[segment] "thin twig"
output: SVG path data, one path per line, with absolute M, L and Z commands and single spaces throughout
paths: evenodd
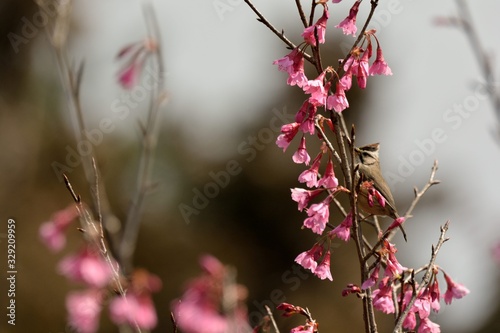
M 151 177 L 154 160 L 154 153 L 156 146 L 158 136 L 160 108 L 163 102 L 163 82 L 164 68 L 161 49 L 161 37 L 156 17 L 150 3 L 147 3 L 144 7 L 144 14 L 148 23 L 148 32 L 156 44 L 155 57 L 158 74 L 158 82 L 155 86 L 151 94 L 151 101 L 146 123 L 143 130 L 142 143 L 142 149 L 139 164 L 139 169 L 137 174 L 136 187 L 130 206 L 124 228 L 123 237 L 120 243 L 119 252 L 121 262 L 126 272 L 130 272 L 133 266 L 133 255 L 135 251 L 140 223 L 144 205 L 145 197 L 150 187 Z
M 405 219 L 405 224 L 408 219 L 412 217 L 411 213 L 412 213 L 414 209 L 423 196 L 432 186 L 440 183 L 440 181 L 435 179 L 435 176 L 438 169 L 438 162 L 436 159 L 433 164 L 430 176 L 428 181 L 424 187 L 419 191 L 415 186 L 414 191 L 415 197 L 404 215 Z M 386 235 L 384 235 L 386 239 L 391 240 L 394 236 L 398 229 L 394 229 L 389 231 Z M 380 244 L 380 240 L 378 244 Z
M 411 217 L 411 214 L 418 203 L 424 194 L 434 185 L 436 185 L 440 183 L 440 181 L 435 179 L 435 176 L 438 169 L 438 162 L 439 161 L 435 160 L 432 167 L 430 176 L 428 181 L 426 185 L 419 192 L 417 188 L 414 189 L 415 195 L 415 197 L 410 206 L 404 215 L 406 219 Z
M 334 131 L 337 143 L 339 147 L 341 161 L 340 164 L 344 176 L 346 187 L 351 191 L 353 191 L 353 187 L 352 180 L 355 179 L 351 177 L 351 164 L 347 154 L 347 149 L 345 141 L 347 134 L 339 125 L 340 121 L 340 115 L 336 112 L 330 112 L 330 118 L 332 122 L 334 127 Z
M 270 319 L 273 326 L 273 328 L 275 331 L 275 333 L 280 333 L 280 332 L 277 325 L 272 312 L 270 308 L 266 305 L 265 304 L 265 308 L 268 315 Z
M 68 27 L 70 23 L 70 13 L 71 1 L 58 3 L 57 15 L 53 22 L 49 21 L 49 24 L 45 25 L 45 31 L 56 58 L 62 87 L 67 98 L 68 102 L 68 106 L 73 112 L 76 117 L 77 123 L 77 130 L 75 130 L 75 140 L 78 144 L 83 141 L 83 137 L 86 132 L 86 127 L 80 97 L 81 84 L 83 76 L 83 61 L 78 65 L 76 71 L 69 65 L 68 54 L 66 50 Z M 118 221 L 117 217 L 112 213 L 103 183 L 101 181 L 100 188 L 95 191 L 91 191 L 93 206 L 99 206 L 101 211 L 101 215 L 106 217 L 103 222 L 114 245 L 116 242 L 116 234 L 111 232 L 112 228 L 108 227 L 107 221 Z M 94 171 L 93 161 L 94 156 L 93 151 L 91 154 L 79 155 L 87 182 L 91 188 L 96 182 L 95 176 L 99 174 L 99 170 Z M 38 1 L 39 8 L 43 11 L 47 11 L 47 4 L 42 1 Z
M 408 314 L 411 310 L 414 303 L 419 294 L 430 284 L 431 277 L 437 256 L 438 253 L 443 244 L 449 239 L 445 237 L 447 231 L 449 227 L 449 220 L 440 228 L 440 236 L 436 246 L 432 246 L 431 253 L 431 257 L 425 274 L 418 289 L 413 293 L 412 297 L 407 305 L 405 309 L 401 314 L 396 322 L 395 329 L 394 327 L 393 333 L 398 333 L 401 331 L 404 320 Z
M 495 71 L 491 60 L 482 44 L 478 33 L 473 23 L 470 11 L 466 1 L 462 0 L 456 0 L 458 8 L 460 12 L 460 17 L 463 29 L 470 42 L 472 51 L 473 51 L 482 72 L 485 82 L 486 89 L 491 98 L 495 113 L 498 122 L 500 122 L 500 92 L 497 91 L 495 85 Z
M 279 38 L 291 49 L 295 49 L 297 46 L 293 43 L 286 37 L 285 38 L 284 31 L 280 32 L 267 20 L 253 4 L 250 0 L 244 0 L 251 9 L 258 17 L 258 21 L 262 23 L 267 27 Z M 303 53 L 304 59 L 305 59 L 309 62 L 314 65 L 316 63 L 315 62 L 312 56 L 306 53 Z
M 295 0 L 296 6 L 298 10 L 299 14 L 299 16 L 303 24 L 304 28 L 307 28 L 308 26 L 308 24 L 303 10 L 302 6 L 300 2 L 300 0 Z
M 316 115 L 314 119 L 315 127 L 318 130 L 327 146 L 333 156 L 340 165 L 342 162 L 341 158 L 337 152 L 334 148 L 332 144 L 328 139 L 324 132 L 322 127 L 319 123 L 319 120 L 324 117 L 320 115 Z

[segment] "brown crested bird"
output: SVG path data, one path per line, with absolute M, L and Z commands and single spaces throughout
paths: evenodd
M 390 189 L 382 175 L 379 160 L 379 143 L 374 143 L 369 145 L 354 148 L 356 166 L 357 170 L 355 180 L 355 186 L 360 186 L 357 190 L 358 194 L 358 206 L 367 213 L 373 215 L 388 216 L 394 219 L 400 218 L 395 206 L 395 202 Z M 399 225 L 404 237 L 406 241 L 406 233 L 402 226 Z M 378 200 L 377 196 L 377 192 L 381 195 L 384 200 Z M 386 202 L 381 206 L 380 201 Z M 373 191 L 374 188 L 378 192 Z M 369 198 L 371 195 L 371 201 Z

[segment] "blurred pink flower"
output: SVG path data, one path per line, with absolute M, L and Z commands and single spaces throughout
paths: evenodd
M 39 230 L 39 235 L 42 242 L 51 250 L 55 252 L 60 251 L 64 247 L 66 243 L 66 239 L 65 232 L 70 223 L 78 216 L 78 211 L 75 205 L 71 203 L 68 207 L 53 214 L 50 221 L 46 222 L 42 224 Z
M 102 300 L 101 299 L 102 297 L 100 292 L 95 290 L 88 290 L 81 292 L 72 292 L 67 295 L 66 300 L 66 306 L 68 314 L 68 320 L 70 325 L 80 333 L 93 333 L 97 331 L 99 324 L 99 316 L 102 308 L 101 304 Z
M 118 325 L 127 324 L 134 328 L 136 323 L 141 329 L 150 330 L 154 328 L 157 324 L 157 317 L 154 305 L 149 295 L 139 296 L 130 291 L 125 297 L 119 296 L 115 297 L 110 303 L 109 308 L 111 320 Z
M 62 259 L 58 266 L 59 272 L 72 281 L 85 283 L 90 286 L 95 287 L 105 287 L 111 279 L 112 275 L 112 271 L 107 262 L 97 253 L 86 247 L 85 248 L 75 255 L 69 255 Z
M 127 45 L 119 51 L 117 58 L 120 59 L 128 57 L 128 59 L 120 71 L 118 79 L 119 83 L 126 89 L 131 89 L 138 83 L 145 61 L 149 55 L 156 51 L 157 47 L 158 47 L 156 43 L 153 39 L 148 38 L 146 40 Z
M 130 284 L 128 288 L 126 296 L 117 296 L 111 301 L 109 309 L 112 321 L 118 325 L 126 324 L 132 327 L 139 326 L 139 328 L 146 330 L 152 330 L 157 324 L 157 317 L 155 308 L 151 298 L 151 294 L 160 290 L 162 286 L 161 280 L 155 275 L 150 273 L 144 269 L 136 269 L 132 275 Z
M 500 264 L 500 241 L 493 246 L 492 250 L 492 254 L 493 258 L 497 263 L 498 264 Z
M 227 273 L 227 269 L 214 257 L 206 255 L 200 259 L 200 264 L 204 270 L 203 274 L 189 283 L 182 297 L 172 303 L 173 313 L 179 328 L 186 333 L 220 333 L 246 331 L 248 327 L 246 315 L 246 309 L 243 305 L 243 302 L 247 296 L 246 288 L 240 285 L 234 284 L 228 285 Z M 235 302 L 234 307 L 230 313 L 224 313 L 223 301 L 228 297 Z

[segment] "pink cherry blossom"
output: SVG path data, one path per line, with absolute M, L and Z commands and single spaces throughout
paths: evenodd
M 90 286 L 97 287 L 103 287 L 107 285 L 111 279 L 112 275 L 112 271 L 108 264 L 100 255 L 100 254 L 86 247 L 75 255 L 69 255 L 62 259 L 58 266 L 59 272 L 72 281 L 85 283 Z
M 374 269 L 373 270 L 368 279 L 364 281 L 361 287 L 361 289 L 367 289 L 375 285 L 377 282 L 379 278 L 380 262 L 378 262 L 378 263 Z
M 325 38 L 326 26 L 329 15 L 328 9 L 326 5 L 323 5 L 324 9 L 323 14 L 313 26 L 307 27 L 301 35 L 304 39 L 309 45 L 316 46 L 316 37 L 315 33 L 317 33 L 318 41 L 321 45 L 325 42 Z
M 387 264 L 385 272 L 385 276 L 389 276 L 396 277 L 400 276 L 406 268 L 400 264 L 395 255 L 391 253 L 386 259 L 386 264 Z
M 304 120 L 308 117 L 310 108 L 313 107 L 308 101 L 309 100 L 305 100 L 299 110 L 296 114 L 295 117 L 295 121 L 300 124 L 302 124 Z M 314 110 L 314 113 L 316 113 L 317 109 L 316 107 Z
M 434 278 L 434 280 L 429 286 L 429 290 L 431 298 L 431 308 L 437 313 L 440 309 L 440 297 L 441 299 L 439 286 L 437 278 Z
M 314 273 L 316 276 L 322 280 L 327 279 L 331 281 L 333 280 L 330 269 L 330 259 L 331 255 L 330 251 L 327 251 L 321 263 L 315 268 Z
M 422 318 L 418 329 L 417 333 L 440 333 L 440 325 L 437 324 L 433 322 L 428 318 Z
M 345 94 L 344 90 L 339 83 L 337 83 L 335 95 L 329 95 L 327 99 L 327 103 L 326 105 L 328 110 L 332 110 L 332 109 L 339 113 L 349 107 L 349 103 Z
M 306 84 L 308 80 L 304 72 L 304 61 L 303 54 L 298 48 L 294 48 L 292 52 L 284 57 L 273 62 L 273 64 L 278 65 L 278 70 L 286 72 L 290 75 L 287 80 L 287 84 L 291 86 L 296 85 L 302 88 L 304 84 Z
M 341 293 L 344 298 L 350 294 L 355 294 L 353 293 L 359 294 L 362 292 L 361 288 L 358 286 L 354 284 L 348 284 L 342 291 Z
M 308 133 L 314 136 L 315 132 L 315 123 L 314 119 L 317 111 L 317 106 L 313 105 L 307 99 L 303 104 L 299 111 L 296 115 L 295 120 L 300 123 L 300 130 L 304 133 Z
M 389 231 L 396 228 L 401 226 L 405 221 L 405 217 L 399 217 L 395 219 L 394 220 L 388 228 L 387 231 Z
M 320 189 L 311 191 L 300 188 L 293 188 L 295 189 L 291 189 L 291 194 L 292 200 L 297 202 L 298 204 L 298 210 L 301 211 L 308 205 L 310 200 L 318 195 L 324 191 Z
M 346 242 L 349 241 L 350 237 L 350 231 L 353 223 L 352 212 L 350 212 L 340 224 L 329 233 L 330 238 L 331 237 L 336 236 L 340 239 Z
M 304 268 L 309 270 L 314 273 L 318 265 L 317 260 L 319 260 L 323 254 L 323 246 L 320 245 L 316 243 L 313 246 L 310 250 L 301 253 L 295 258 L 295 262 L 300 265 Z
M 66 243 L 66 239 L 65 232 L 67 228 L 70 224 L 78 215 L 78 211 L 75 205 L 71 204 L 70 206 L 53 214 L 50 221 L 46 222 L 42 224 L 39 230 L 39 235 L 42 242 L 51 250 L 55 252 L 59 251 L 64 247 Z
M 278 310 L 283 311 L 285 312 L 281 315 L 284 317 L 291 317 L 292 315 L 299 314 L 306 315 L 307 313 L 302 307 L 287 303 L 281 303 L 275 308 Z
M 412 311 L 417 312 L 418 312 L 420 320 L 421 319 L 426 318 L 430 316 L 431 310 L 431 298 L 429 293 L 426 289 L 426 291 L 422 292 L 416 299 L 414 303 Z
M 352 74 L 349 70 L 349 72 L 346 72 L 340 79 L 338 83 L 337 90 L 340 89 L 344 95 L 345 96 L 344 90 L 345 91 L 347 91 L 351 89 L 352 85 Z
M 321 151 L 315 158 L 310 168 L 304 171 L 300 174 L 298 178 L 299 182 L 304 183 L 310 188 L 319 186 L 318 185 L 318 178 L 319 168 L 323 154 Z
M 278 137 L 276 141 L 277 146 L 283 149 L 283 151 L 286 151 L 290 143 L 298 132 L 300 124 L 295 122 L 294 123 L 286 124 L 281 127 L 281 133 Z
M 411 311 L 410 311 L 406 317 L 403 322 L 403 327 L 410 330 L 414 330 L 416 326 L 416 316 L 415 312 Z
M 327 164 L 325 172 L 323 176 L 319 181 L 318 183 L 318 187 L 322 186 L 328 189 L 333 189 L 337 187 L 338 185 L 338 180 L 335 176 L 332 162 L 331 157 L 330 157 Z
M 302 88 L 305 93 L 310 95 L 308 100 L 312 105 L 319 106 L 324 106 L 326 102 L 330 82 L 329 81 L 325 87 L 324 83 L 324 79 L 327 71 L 323 71 L 317 78 L 313 80 L 309 80 Z
M 369 51 L 365 51 L 362 56 L 358 64 L 358 69 L 356 74 L 358 86 L 362 89 L 365 89 L 367 84 L 367 78 L 369 74 Z
M 355 36 L 356 34 L 357 29 L 356 24 L 356 19 L 359 8 L 361 1 L 357 0 L 351 8 L 348 16 L 341 22 L 336 26 L 334 27 L 342 29 L 344 34 L 346 35 L 350 35 Z
M 395 309 L 392 297 L 392 289 L 390 281 L 388 277 L 385 277 L 379 284 L 379 289 L 375 289 L 372 294 L 373 298 L 373 304 L 376 309 L 383 312 L 387 314 L 394 313 Z
M 344 65 L 344 70 L 346 74 L 349 73 L 355 75 L 357 75 L 357 69 L 359 65 L 359 61 L 358 58 L 363 51 L 363 50 L 359 48 L 355 48 L 351 53 L 351 54 L 347 60 Z
M 386 239 L 383 242 L 383 250 L 382 248 L 381 253 L 386 264 L 386 268 L 384 274 L 387 277 L 399 277 L 403 272 L 406 268 L 400 264 L 395 255 L 397 249 L 394 244 L 389 243 Z
M 311 229 L 313 232 L 321 235 L 325 228 L 328 221 L 329 215 L 329 204 L 331 200 L 330 195 L 324 200 L 317 204 L 312 204 L 309 208 L 307 212 L 309 217 L 305 219 L 303 225 L 307 228 Z
M 81 292 L 72 292 L 67 295 L 66 300 L 66 307 L 68 314 L 68 321 L 70 326 L 74 328 L 80 333 L 92 333 L 97 332 L 99 325 L 99 316 L 102 309 L 101 301 L 101 293 L 95 290 L 88 290 Z
M 303 163 L 309 166 L 310 158 L 306 148 L 305 138 L 304 135 L 301 139 L 301 141 L 297 150 L 292 157 L 292 159 L 295 163 L 299 164 Z
M 377 54 L 375 62 L 373 63 L 369 69 L 369 74 L 373 76 L 374 75 L 391 75 L 393 74 L 387 63 L 386 63 L 382 53 L 382 50 L 378 45 L 377 50 Z
M 451 304 L 452 300 L 455 299 L 459 299 L 465 296 L 471 292 L 463 285 L 452 280 L 447 274 L 443 272 L 444 274 L 445 280 L 447 284 L 447 291 L 445 292 L 444 299 L 446 304 Z

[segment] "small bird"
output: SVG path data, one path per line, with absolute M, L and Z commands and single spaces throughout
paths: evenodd
M 360 208 L 367 213 L 373 215 L 388 216 L 394 219 L 400 218 L 395 207 L 395 202 L 391 192 L 381 172 L 379 160 L 379 143 L 374 143 L 369 145 L 354 148 L 356 165 L 357 170 L 354 185 L 360 187 L 357 189 L 358 195 L 357 201 Z M 406 241 L 406 233 L 401 225 L 399 226 Z

